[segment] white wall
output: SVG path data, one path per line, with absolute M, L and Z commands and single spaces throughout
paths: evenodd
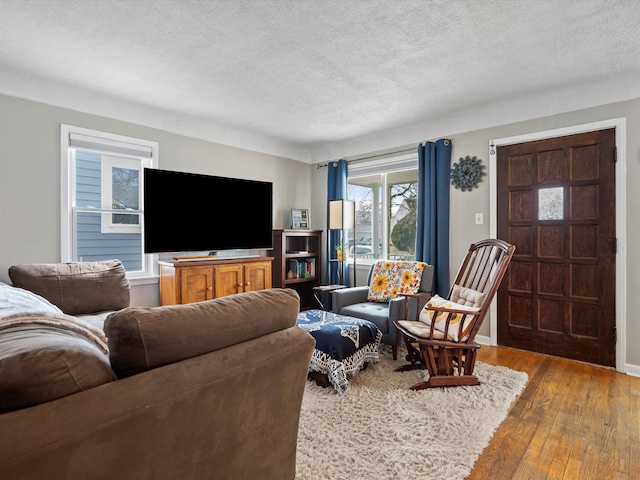
M 640 311 L 640 296 L 634 293 L 640 290 L 640 261 L 635 239 L 640 238 L 640 188 L 636 184 L 640 179 L 640 98 L 541 118 L 479 130 L 437 137 L 453 139 L 452 164 L 462 157 L 474 155 L 483 160 L 488 175 L 489 140 L 556 129 L 617 118 L 626 117 L 627 131 L 626 160 L 627 170 L 625 178 L 618 178 L 616 182 L 626 182 L 627 204 L 626 218 L 617 218 L 618 222 L 627 222 L 627 238 L 619 239 L 619 248 L 627 248 L 627 298 L 626 309 L 628 316 L 626 323 L 626 363 L 631 365 L 630 369 L 640 371 L 640 348 L 640 325 L 635 314 Z M 489 237 L 489 185 L 487 176 L 478 188 L 466 193 L 451 187 L 450 249 L 451 253 L 450 268 L 453 277 L 470 244 L 480 239 Z M 326 210 L 326 168 L 314 169 L 312 181 L 312 212 L 319 212 L 322 216 Z M 484 225 L 474 225 L 474 213 L 484 213 Z M 490 337 L 490 321 L 486 320 L 479 334 Z M 429 136 L 429 132 L 425 132 L 424 141 L 438 139 Z M 362 155 L 370 152 L 363 151 L 356 154 Z M 396 146 L 404 147 L 400 140 Z M 390 144 L 384 148 L 394 147 Z
M 159 168 L 274 182 L 274 228 L 289 228 L 290 208 L 309 208 L 311 195 L 309 188 L 313 166 L 297 161 L 227 146 L 115 120 L 7 96 L 0 95 L 0 281 L 10 283 L 7 271 L 9 266 L 20 263 L 49 262 L 60 262 L 60 124 L 67 124 L 159 142 Z M 138 306 L 159 304 L 158 284 L 132 287 L 132 304 Z M 252 192 L 241 192 L 248 195 Z

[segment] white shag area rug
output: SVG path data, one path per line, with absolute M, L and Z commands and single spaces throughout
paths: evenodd
M 349 391 L 341 396 L 332 388 L 323 388 L 310 381 L 306 384 L 300 420 L 298 439 L 296 480 L 376 480 L 414 478 L 446 480 L 462 480 L 470 474 L 474 464 L 507 414 L 510 407 L 528 381 L 528 374 L 503 367 L 477 362 L 475 372 L 482 384 L 475 386 L 450 387 L 411 391 L 409 387 L 423 380 L 428 373 L 422 370 L 395 373 L 395 368 L 404 364 L 404 360 L 393 361 L 390 355 L 381 352 L 379 364 L 369 364 L 367 369 L 349 378 Z

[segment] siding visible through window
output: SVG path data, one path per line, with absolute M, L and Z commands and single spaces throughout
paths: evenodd
M 142 237 L 141 233 L 104 233 L 102 227 L 102 217 L 112 214 L 85 212 L 77 212 L 76 221 L 76 229 L 77 241 L 76 248 L 78 260 L 87 261 L 96 261 L 117 258 L 122 262 L 127 271 L 137 271 L 142 269 L 142 258 L 141 253 Z M 101 155 L 94 153 L 76 150 L 76 205 L 80 206 L 101 208 Z

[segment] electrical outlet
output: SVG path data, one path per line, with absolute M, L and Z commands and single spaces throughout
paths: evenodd
M 481 213 L 475 213 L 475 223 L 476 225 L 480 225 L 483 224 L 483 214 Z

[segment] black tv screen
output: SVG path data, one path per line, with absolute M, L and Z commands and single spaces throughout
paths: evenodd
M 213 251 L 239 249 L 268 249 L 272 247 L 272 183 L 155 169 L 144 169 L 144 253 L 162 253 L 196 251 Z

